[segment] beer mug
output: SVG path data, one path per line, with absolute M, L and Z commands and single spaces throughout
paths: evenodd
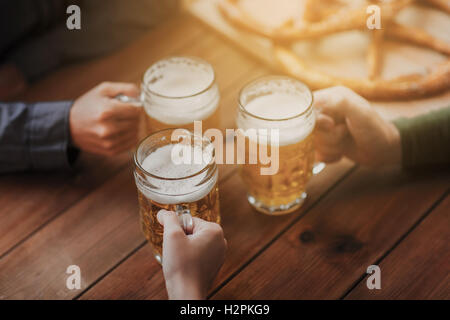
M 220 123 L 218 108 L 220 97 L 213 67 L 205 61 L 199 58 L 183 56 L 175 56 L 165 58 L 156 62 L 145 72 L 141 86 L 141 94 L 139 100 L 123 95 L 118 95 L 118 99 L 125 102 L 131 102 L 143 106 L 147 115 L 145 123 L 148 134 L 169 128 L 185 128 L 193 131 L 193 121 L 203 121 L 203 128 L 218 128 Z
M 193 227 L 192 217 L 198 217 L 211 222 L 220 223 L 218 180 L 218 169 L 214 157 L 214 147 L 209 139 L 197 136 L 185 129 L 166 129 L 150 135 L 141 142 L 134 155 L 134 174 L 138 195 L 141 227 L 144 234 L 151 245 L 156 259 L 161 263 L 162 257 L 163 228 L 157 220 L 157 213 L 162 209 L 176 212 L 183 228 L 187 234 L 192 233 Z
M 261 141 L 267 141 L 267 148 L 275 145 L 274 140 L 268 141 L 268 133 L 261 134 L 260 131 L 276 129 L 278 135 L 276 143 L 278 150 L 278 172 L 271 175 L 262 175 L 260 169 L 265 166 L 257 156 L 257 163 L 251 164 L 247 162 L 240 167 L 240 173 L 248 192 L 248 201 L 258 211 L 272 215 L 279 215 L 289 213 L 299 208 L 306 198 L 306 184 L 313 174 L 315 163 L 313 132 L 315 125 L 316 117 L 312 107 L 313 95 L 309 88 L 298 80 L 282 76 L 270 76 L 258 79 L 245 86 L 240 92 L 237 119 L 238 132 L 245 136 L 246 144 L 246 155 L 257 152 L 260 148 Z M 253 138 L 248 133 L 250 129 L 254 129 L 258 133 Z M 323 163 L 315 169 L 318 173 L 323 165 Z M 252 150 L 249 146 L 256 145 Z

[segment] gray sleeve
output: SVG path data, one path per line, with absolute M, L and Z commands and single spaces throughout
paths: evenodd
M 13 172 L 31 170 L 51 170 L 70 169 L 77 156 L 78 151 L 70 146 L 69 119 L 69 113 L 73 102 L 69 101 L 57 102 L 34 103 L 30 104 L 22 103 L 0 103 L 0 173 Z

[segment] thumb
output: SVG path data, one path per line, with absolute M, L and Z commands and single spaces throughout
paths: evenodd
M 164 233 L 171 232 L 169 233 L 176 232 L 181 232 L 185 234 L 180 224 L 178 217 L 176 213 L 172 211 L 168 211 L 163 209 L 158 212 L 157 217 L 158 221 L 164 228 Z

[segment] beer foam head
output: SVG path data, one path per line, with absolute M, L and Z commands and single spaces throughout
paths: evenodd
M 203 120 L 210 116 L 218 106 L 219 96 L 218 86 L 215 82 L 215 76 L 214 71 L 211 65 L 199 59 L 187 57 L 171 57 L 157 62 L 148 69 L 144 77 L 143 90 L 145 93 L 145 109 L 148 115 L 163 123 L 174 125 L 178 125 L 190 123 L 196 120 Z
M 150 199 L 163 204 L 173 204 L 191 202 L 197 201 L 207 195 L 214 186 L 217 180 L 217 174 L 207 181 L 203 181 L 209 173 L 208 170 L 201 172 L 211 162 L 211 153 L 206 150 L 202 150 L 200 146 L 189 147 L 190 151 L 184 162 L 180 162 L 177 158 L 180 152 L 186 152 L 188 149 L 186 145 L 176 144 L 170 144 L 161 147 L 152 152 L 143 160 L 141 165 L 143 169 L 155 177 L 147 176 L 147 181 L 156 188 L 140 188 L 141 192 Z M 176 180 L 166 180 L 168 179 L 178 179 Z
M 250 129 L 254 129 L 258 130 L 258 136 L 267 135 L 270 140 L 270 129 L 278 129 L 279 133 L 279 145 L 289 145 L 303 140 L 311 133 L 314 128 L 315 122 L 315 115 L 311 108 L 312 100 L 312 92 L 302 83 L 292 79 L 283 77 L 274 77 L 272 78 L 263 78 L 252 83 L 242 90 L 240 99 L 241 107 L 246 111 L 238 113 L 237 123 L 239 128 L 246 130 Z M 259 129 L 268 129 L 267 134 Z
M 294 117 L 304 112 L 308 108 L 310 103 L 306 96 L 287 93 L 278 93 L 276 92 L 271 94 L 258 97 L 252 100 L 245 106 L 245 110 L 255 116 L 267 119 L 280 120 Z

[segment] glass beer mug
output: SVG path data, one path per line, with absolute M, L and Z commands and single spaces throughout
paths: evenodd
M 193 131 L 193 121 L 202 121 L 203 129 L 214 128 L 220 128 L 218 107 L 220 98 L 218 86 L 216 82 L 214 69 L 210 64 L 199 58 L 183 56 L 174 56 L 165 58 L 156 62 L 145 72 L 141 86 L 141 94 L 139 100 L 123 95 L 118 95 L 118 99 L 125 102 L 131 102 L 144 107 L 146 113 L 145 130 L 148 134 L 169 128 L 184 128 Z
M 253 154 L 257 160 L 253 165 L 247 162 L 240 167 L 240 173 L 248 192 L 248 201 L 258 211 L 272 215 L 279 215 L 289 213 L 299 208 L 306 198 L 306 185 L 313 173 L 320 172 L 324 164 L 320 164 L 315 168 L 315 154 L 313 139 L 313 132 L 315 125 L 316 117 L 312 107 L 313 95 L 309 88 L 298 80 L 282 76 L 270 76 L 257 79 L 246 86 L 240 91 L 238 113 L 236 123 L 240 133 L 245 136 L 246 144 L 245 154 L 250 158 Z M 269 132 L 274 128 L 278 133 L 276 144 L 278 148 L 278 170 L 275 174 L 261 175 L 261 168 L 268 166 L 261 162 L 258 152 L 261 141 L 265 141 L 268 149 L 274 145 L 273 137 L 269 137 Z M 256 135 L 249 135 L 251 129 L 256 130 Z
M 218 169 L 214 157 L 214 145 L 206 138 L 197 136 L 185 129 L 165 129 L 149 136 L 140 143 L 134 155 L 134 175 L 138 193 L 140 217 L 142 231 L 152 247 L 156 259 L 161 263 L 162 257 L 163 228 L 157 220 L 157 214 L 162 209 L 177 212 L 181 224 L 187 234 L 192 233 L 193 225 L 192 217 L 198 217 L 211 222 L 220 223 L 218 180 Z

